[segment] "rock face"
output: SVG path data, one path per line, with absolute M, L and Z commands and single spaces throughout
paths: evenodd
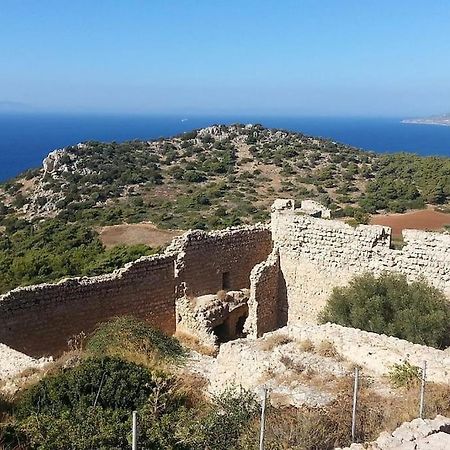
M 354 444 L 344 449 L 335 449 L 338 450 L 356 450 L 360 449 L 375 450 L 446 450 L 450 449 L 450 419 L 442 416 L 438 416 L 434 419 L 416 419 L 410 422 L 405 422 L 391 434 L 385 432 L 381 434 L 377 440 L 373 442 L 364 444 Z

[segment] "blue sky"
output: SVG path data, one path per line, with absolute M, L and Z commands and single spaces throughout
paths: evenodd
M 450 112 L 450 2 L 446 0 L 420 1 L 410 0 L 187 0 L 0 0 L 0 108 L 78 112 L 209 114 L 247 114 L 317 116 L 411 116 Z

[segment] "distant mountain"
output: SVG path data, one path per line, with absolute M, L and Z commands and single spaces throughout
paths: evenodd
M 450 126 L 450 113 L 446 113 L 448 114 L 437 115 L 426 118 L 406 119 L 401 122 L 403 123 L 433 125 Z

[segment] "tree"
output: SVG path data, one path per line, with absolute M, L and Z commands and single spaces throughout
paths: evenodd
M 320 316 L 321 322 L 332 322 L 342 325 L 393 336 L 413 342 L 438 348 L 444 348 L 450 344 L 450 304 L 443 293 L 423 280 L 415 281 L 409 284 L 405 276 L 400 274 L 384 273 L 378 278 L 371 274 L 365 274 L 354 278 L 348 286 L 335 288 L 324 309 Z

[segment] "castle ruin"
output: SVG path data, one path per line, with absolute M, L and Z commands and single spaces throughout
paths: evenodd
M 334 287 L 345 285 L 357 274 L 368 272 L 396 271 L 404 274 L 411 280 L 423 277 L 450 296 L 450 234 L 407 230 L 403 231 L 404 247 L 398 250 L 391 248 L 391 231 L 389 227 L 361 225 L 353 227 L 343 222 L 327 219 L 328 212 L 310 204 L 296 210 L 293 200 L 277 200 L 273 205 L 270 225 L 235 227 L 215 232 L 190 231 L 178 238 L 160 255 L 141 258 L 110 274 L 100 276 L 66 279 L 56 283 L 17 288 L 0 297 L 0 343 L 32 356 L 57 355 L 66 349 L 68 339 L 81 332 L 89 333 L 100 323 L 118 315 L 133 315 L 170 334 L 178 329 L 188 331 L 207 343 L 225 342 L 241 336 L 256 337 L 285 325 L 314 323 Z

